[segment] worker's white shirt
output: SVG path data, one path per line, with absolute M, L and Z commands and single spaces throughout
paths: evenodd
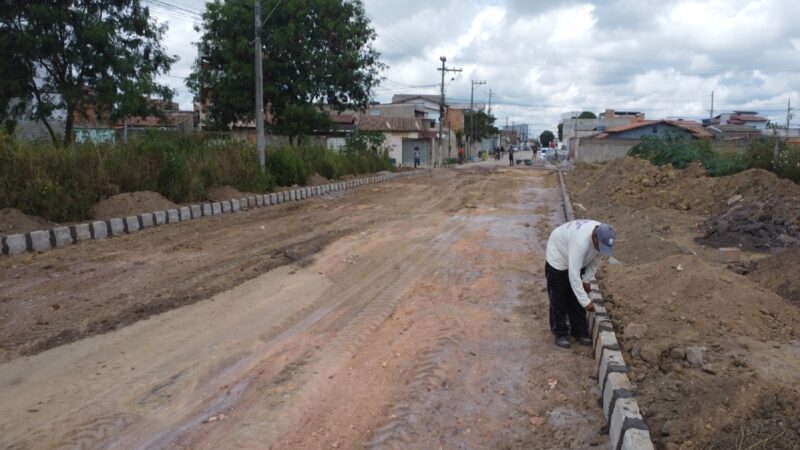
M 570 284 L 580 304 L 585 308 L 591 301 L 583 288 L 582 282 L 588 282 L 594 278 L 602 256 L 594 247 L 591 236 L 594 229 L 601 223 L 593 220 L 574 220 L 561 225 L 552 232 L 548 240 L 546 250 L 546 259 L 550 266 L 557 270 L 568 270 Z M 582 278 L 581 269 L 585 269 Z

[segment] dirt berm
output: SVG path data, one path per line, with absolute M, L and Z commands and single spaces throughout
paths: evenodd
M 657 168 L 645 161 L 627 158 L 598 167 L 581 166 L 566 176 L 578 216 L 595 218 L 614 224 L 618 231 L 617 257 L 623 265 L 605 265 L 599 276 L 611 317 L 616 326 L 647 423 L 658 448 L 670 449 L 719 448 L 746 448 L 797 449 L 800 442 L 800 312 L 786 297 L 797 290 L 789 278 L 796 276 L 787 269 L 800 265 L 800 252 L 777 244 L 773 238 L 762 238 L 728 229 L 742 243 L 747 276 L 737 274 L 715 260 L 716 248 L 705 245 L 712 241 L 709 224 L 725 215 L 732 206 L 762 204 L 775 218 L 784 219 L 787 233 L 797 224 L 798 186 L 765 172 L 753 170 L 729 177 L 711 178 L 697 165 L 682 171 L 667 167 Z M 758 248 L 760 243 L 769 243 L 776 255 L 747 251 Z

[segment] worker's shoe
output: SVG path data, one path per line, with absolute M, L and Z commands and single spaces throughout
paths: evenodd
M 555 339 L 555 344 L 559 347 L 567 349 L 571 347 L 570 343 L 566 336 L 556 336 Z
M 581 338 L 577 338 L 577 340 L 580 345 L 587 346 L 592 346 L 592 339 L 588 337 L 579 337 Z

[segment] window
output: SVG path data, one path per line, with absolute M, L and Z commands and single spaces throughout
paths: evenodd
M 658 128 L 657 126 L 653 126 L 652 128 L 652 132 L 653 134 L 657 134 L 658 132 Z

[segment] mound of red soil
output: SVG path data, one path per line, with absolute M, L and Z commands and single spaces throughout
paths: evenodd
M 245 197 L 251 196 L 256 194 L 244 193 L 230 186 L 222 186 L 220 187 L 212 187 L 208 189 L 207 197 L 209 201 L 216 202 L 234 199 L 239 199 Z
M 117 217 L 123 217 L 143 213 L 176 208 L 178 206 L 158 193 L 149 191 L 142 191 L 140 192 L 122 193 L 100 201 L 92 208 L 91 213 L 92 218 L 97 219 L 105 219 Z
M 7 235 L 26 232 L 43 229 L 48 229 L 57 225 L 39 217 L 27 215 L 16 209 L 12 208 L 4 208 L 0 210 L 0 235 Z

